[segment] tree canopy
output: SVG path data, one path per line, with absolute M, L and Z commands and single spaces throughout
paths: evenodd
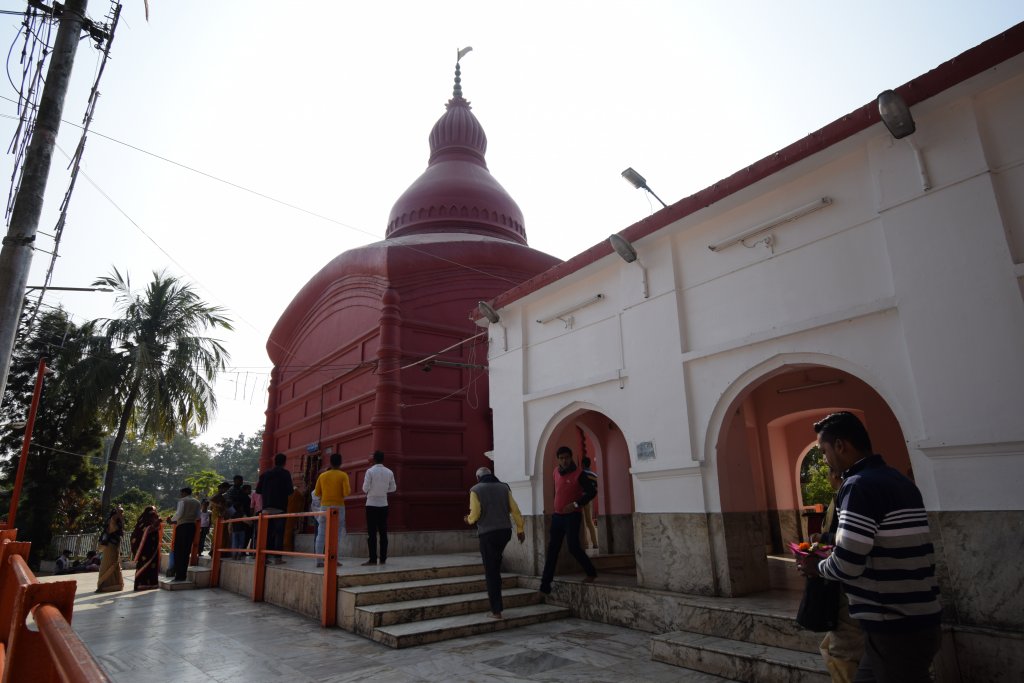
M 24 427 L 20 423 L 26 419 L 32 399 L 39 359 L 45 358 L 49 372 L 44 381 L 27 461 L 16 521 L 20 539 L 33 542 L 30 562 L 35 563 L 48 546 L 52 534 L 91 525 L 99 507 L 87 503 L 96 490 L 102 461 L 102 429 L 94 414 L 89 413 L 87 392 L 72 381 L 73 371 L 85 359 L 88 331 L 76 325 L 63 309 L 40 309 L 31 329 L 27 329 L 33 307 L 27 306 L 24 312 L 0 415 L 0 453 L 5 460 L 0 466 L 4 479 L 4 512 L 9 505 L 11 491 L 21 454 Z
M 229 354 L 219 340 L 204 335 L 208 330 L 233 329 L 222 308 L 206 304 L 191 285 L 163 272 L 157 272 L 142 293 L 133 291 L 128 277 L 115 268 L 110 275 L 96 279 L 92 285 L 108 287 L 115 291 L 119 317 L 92 321 L 98 334 L 94 340 L 94 355 L 82 372 L 82 381 L 95 388 L 100 419 L 104 425 L 115 431 L 104 481 L 103 506 L 108 506 L 112 496 L 122 445 L 129 434 L 139 438 L 171 440 L 176 433 L 192 434 L 206 428 L 216 407 L 213 384 L 218 373 L 224 369 Z

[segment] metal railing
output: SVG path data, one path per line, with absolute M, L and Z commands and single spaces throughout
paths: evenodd
M 16 530 L 0 530 L 0 681 L 34 681 L 38 683 L 110 683 L 110 680 L 70 626 L 77 582 L 73 580 L 39 583 L 27 563 L 31 543 L 15 541 Z M 28 627 L 29 616 L 35 622 L 36 630 Z
M 315 558 L 324 562 L 321 620 L 322 627 L 335 626 L 337 622 L 337 575 L 339 512 L 336 507 L 314 512 L 286 513 L 271 515 L 263 514 L 256 516 L 217 521 L 213 538 L 222 540 L 225 528 L 228 524 L 255 521 L 254 548 L 219 547 L 219 543 L 215 543 L 212 553 L 211 587 L 219 587 L 222 557 L 223 553 L 253 555 L 255 559 L 252 583 L 251 599 L 255 602 L 263 602 L 264 596 L 267 557 L 296 557 Z M 279 550 L 267 550 L 269 520 L 301 517 L 323 517 L 319 524 L 325 524 L 324 553 L 309 553 Z

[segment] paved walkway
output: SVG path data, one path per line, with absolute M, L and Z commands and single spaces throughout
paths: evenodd
M 219 589 L 132 592 L 132 571 L 127 571 L 125 592 L 95 594 L 95 574 L 73 575 L 79 581 L 72 626 L 114 681 L 121 683 L 189 683 L 210 681 L 247 683 L 436 682 L 492 682 L 546 681 L 562 683 L 654 683 L 669 682 L 722 683 L 725 679 L 650 661 L 647 633 L 576 619 L 568 619 L 397 651 L 336 628 L 323 629 L 311 619 Z M 42 577 L 41 581 L 66 580 L 68 576 Z

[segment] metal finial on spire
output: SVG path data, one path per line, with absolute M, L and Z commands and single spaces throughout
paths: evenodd
M 457 50 L 457 59 L 456 63 L 453 96 L 457 98 L 462 98 L 461 80 L 460 75 L 461 73 L 460 64 L 460 60 L 474 48 L 468 46 L 467 47 Z

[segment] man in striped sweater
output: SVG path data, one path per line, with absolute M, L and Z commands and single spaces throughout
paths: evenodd
M 940 646 L 940 608 L 933 553 L 926 513 L 920 493 L 913 483 L 873 453 L 868 433 L 858 418 L 848 411 L 831 414 L 814 425 L 819 445 L 830 467 L 841 473 L 843 483 L 837 495 L 838 529 L 833 555 L 819 562 L 810 556 L 799 563 L 801 574 L 843 582 L 851 616 L 858 620 L 865 633 L 865 654 L 854 679 L 856 683 L 875 681 L 909 683 L 930 680 L 929 667 Z

